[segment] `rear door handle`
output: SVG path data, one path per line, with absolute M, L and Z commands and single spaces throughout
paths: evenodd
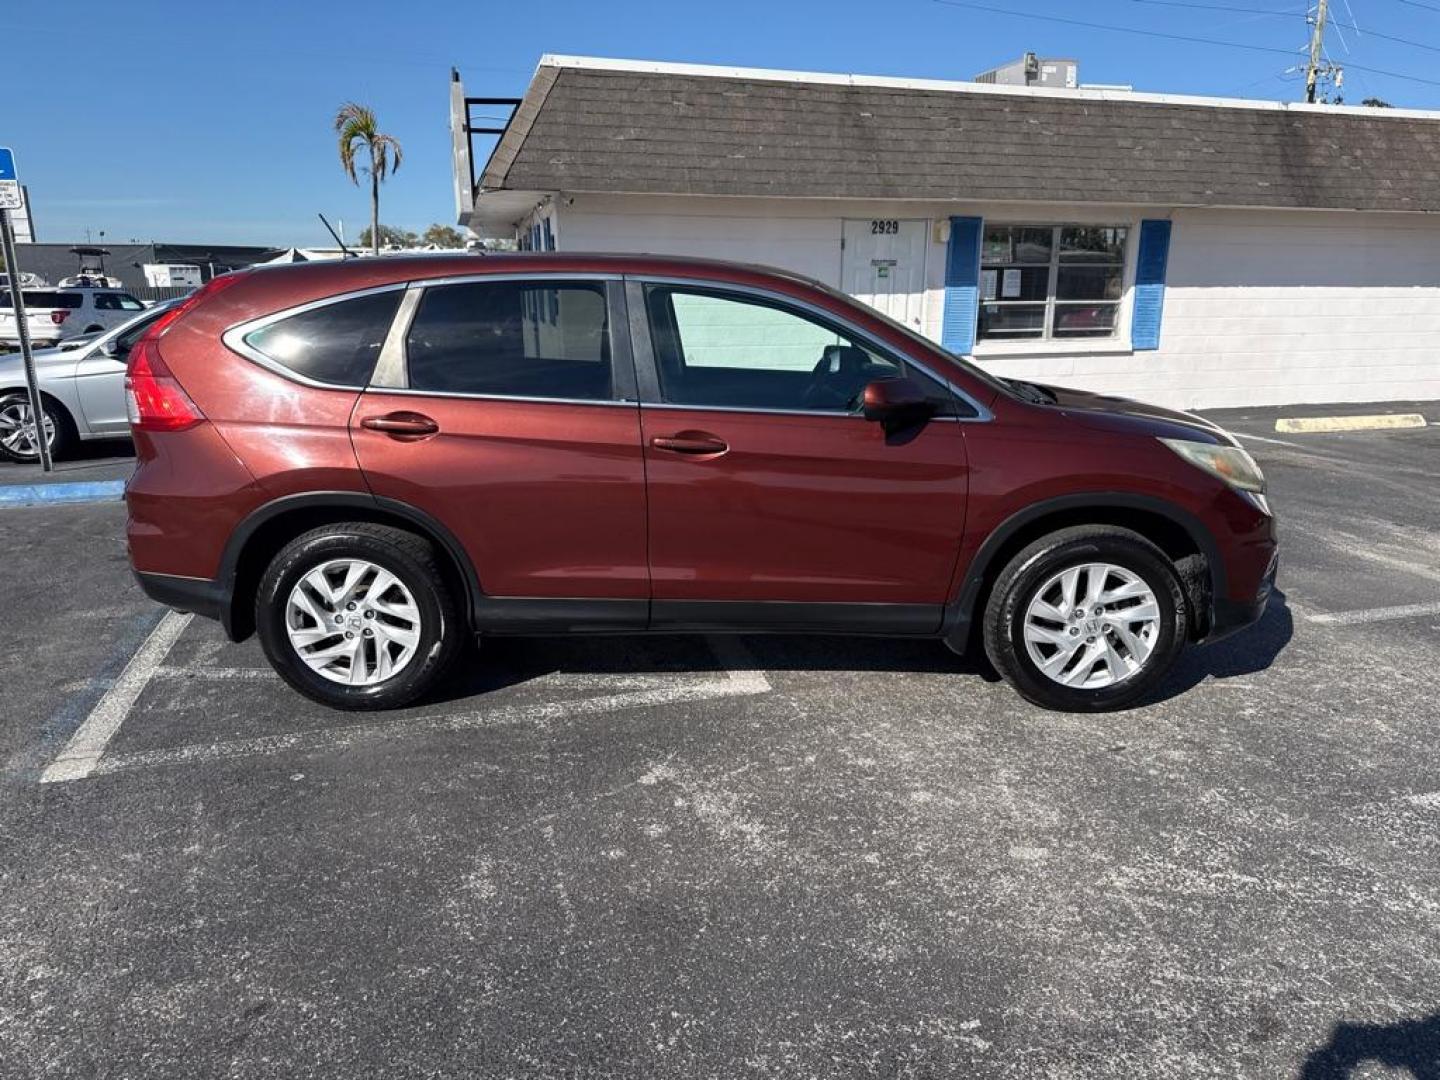
M 721 439 L 712 435 L 696 433 L 683 433 L 668 437 L 653 437 L 650 444 L 655 449 L 690 455 L 716 455 L 725 453 L 728 449 L 728 444 Z
M 411 412 L 395 412 L 389 414 L 373 417 L 366 417 L 361 420 L 361 426 L 367 429 L 382 432 L 398 439 L 416 439 L 438 433 L 440 429 L 438 423 L 431 418 L 422 414 Z

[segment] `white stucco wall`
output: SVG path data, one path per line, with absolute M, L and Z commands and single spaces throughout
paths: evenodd
M 1161 346 L 1157 351 L 1134 352 L 1128 348 L 1129 287 L 1133 277 L 1133 233 L 1121 334 L 1117 340 L 1066 345 L 980 343 L 978 362 L 996 372 L 1114 393 L 1185 408 L 1440 398 L 1440 216 L 1314 211 L 1157 210 L 1153 208 L 997 205 L 678 197 L 561 195 L 550 206 L 561 250 L 633 251 L 724 258 L 779 266 L 840 285 L 842 221 L 846 218 L 925 218 L 937 223 L 957 214 L 978 214 L 991 221 L 1137 224 L 1142 217 L 1174 218 Z M 940 338 L 945 245 L 932 225 L 921 319 L 924 333 Z

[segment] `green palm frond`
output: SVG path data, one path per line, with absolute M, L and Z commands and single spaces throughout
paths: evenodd
M 402 158 L 401 144 L 395 137 L 381 132 L 373 109 L 350 101 L 339 108 L 334 121 L 334 128 L 338 136 L 338 150 L 342 167 L 352 182 L 358 184 L 357 155 L 363 151 L 368 151 L 371 171 L 379 180 L 399 168 Z

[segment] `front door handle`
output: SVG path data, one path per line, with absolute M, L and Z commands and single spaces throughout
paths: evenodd
M 361 420 L 361 426 L 367 429 L 382 432 L 400 440 L 410 440 L 417 439 L 438 433 L 440 429 L 438 423 L 431 418 L 419 413 L 401 411 L 373 417 L 366 417 Z
M 729 448 L 727 443 L 715 436 L 703 433 L 683 432 L 672 437 L 653 437 L 649 443 L 654 449 L 689 455 L 717 455 L 725 453 Z

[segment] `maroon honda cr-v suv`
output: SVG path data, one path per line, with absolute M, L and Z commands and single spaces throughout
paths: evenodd
M 548 254 L 364 259 L 250 271 L 219 277 L 157 323 L 131 352 L 128 385 L 139 467 L 127 486 L 129 555 L 145 592 L 170 606 L 216 618 L 235 641 L 257 632 L 275 670 L 301 693 L 338 708 L 382 708 L 414 700 L 437 680 L 474 635 L 661 631 L 834 632 L 935 637 L 958 651 L 977 643 L 1026 699 L 1057 709 L 1120 708 L 1153 690 L 1186 642 L 1212 639 L 1257 620 L 1274 582 L 1278 549 L 1258 467 L 1230 435 L 1197 417 L 1084 393 L 996 379 L 865 306 L 812 281 L 778 271 L 699 260 L 605 255 Z

